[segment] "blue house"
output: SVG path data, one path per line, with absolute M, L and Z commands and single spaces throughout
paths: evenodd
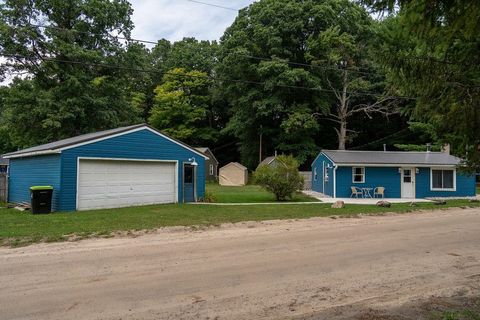
M 374 196 L 377 190 L 377 196 L 383 196 L 387 198 L 416 198 L 439 197 L 460 197 L 475 196 L 475 177 L 471 175 L 466 175 L 456 171 L 461 160 L 447 153 L 437 152 L 404 152 L 382 151 L 342 151 L 322 150 L 312 164 L 312 190 L 336 198 L 343 198 L 365 196 Z
M 121 207 L 162 203 L 193 202 L 204 197 L 205 189 L 205 175 L 204 171 L 206 156 L 188 145 L 171 138 L 144 124 L 120 128 L 83 135 L 14 152 L 4 155 L 5 158 L 10 159 L 8 201 L 13 203 L 30 202 L 29 187 L 36 185 L 50 185 L 54 187 L 52 205 L 54 210 L 65 211 Z

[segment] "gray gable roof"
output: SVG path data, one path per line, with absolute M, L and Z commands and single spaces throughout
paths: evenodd
M 74 146 L 75 145 L 92 141 L 97 139 L 106 138 L 114 135 L 123 133 L 132 130 L 143 127 L 148 128 L 164 136 L 182 146 L 195 152 L 204 157 L 209 158 L 186 144 L 182 142 L 167 136 L 161 133 L 157 130 L 145 124 L 137 124 L 135 125 L 127 126 L 123 127 L 91 133 L 81 135 L 53 142 L 32 147 L 9 153 L 2 155 L 5 157 L 12 157 L 25 155 L 29 155 L 37 153 L 43 154 L 44 153 L 54 152 L 66 147 Z
M 409 164 L 414 165 L 452 165 L 452 166 L 460 164 L 461 159 L 443 152 L 408 152 L 386 151 L 360 151 L 338 150 L 323 150 L 321 151 L 336 164 L 341 165 L 364 165 L 368 164 L 391 165 L 405 165 Z
M 203 154 L 209 158 L 209 159 L 214 161 L 218 165 L 219 162 L 218 161 L 211 150 L 207 147 L 195 147 L 195 149 Z
M 3 158 L 1 155 L 0 157 L 0 165 L 9 165 L 9 159 Z
M 267 165 L 271 163 L 271 162 L 275 160 L 276 157 L 274 156 L 268 156 L 270 157 L 266 157 L 262 162 L 260 162 L 259 166 L 263 165 Z
M 210 148 L 204 147 L 195 147 L 195 149 L 203 153 L 207 152 L 209 149 Z

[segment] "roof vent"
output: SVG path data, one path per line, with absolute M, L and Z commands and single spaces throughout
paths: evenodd
M 428 143 L 426 144 L 427 152 L 431 152 L 431 147 L 432 147 L 431 143 Z

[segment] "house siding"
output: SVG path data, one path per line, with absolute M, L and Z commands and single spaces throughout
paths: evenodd
M 213 156 L 213 155 L 208 148 L 206 155 L 210 158 L 207 160 L 205 160 L 205 175 L 207 180 L 210 181 L 216 181 L 218 178 L 218 163 Z M 210 175 L 210 165 L 213 165 L 214 172 L 213 170 L 213 175 Z
M 61 183 L 62 196 L 60 198 L 60 209 L 63 211 L 69 211 L 76 210 L 77 176 L 77 169 L 78 157 L 111 158 L 144 160 L 178 160 L 178 201 L 183 202 L 183 163 L 188 161 L 188 159 L 194 157 L 198 164 L 196 172 L 196 182 L 197 198 L 203 198 L 205 193 L 205 159 L 199 155 L 181 146 L 146 129 L 134 132 L 77 147 L 63 151 L 61 155 L 61 172 L 62 176 Z
M 8 201 L 13 203 L 26 202 L 30 203 L 30 192 L 29 187 L 37 185 L 49 185 L 53 187 L 52 206 L 52 210 L 58 210 L 60 201 L 61 191 L 61 185 L 60 181 L 61 177 L 61 158 L 59 154 L 57 155 L 38 156 L 25 158 L 15 158 L 10 160 L 9 178 Z
M 401 198 L 401 174 L 398 169 L 402 167 L 401 165 L 388 167 L 373 167 L 365 166 L 365 183 L 353 183 L 352 165 L 338 165 L 334 175 L 334 169 L 329 169 L 328 172 L 330 178 L 328 182 L 323 183 L 324 176 L 322 170 L 323 165 L 334 167 L 335 165 L 322 151 L 312 164 L 312 190 L 323 193 L 328 196 L 333 196 L 334 178 L 336 179 L 335 184 L 336 191 L 334 195 L 338 198 L 347 198 L 351 196 L 351 186 L 362 188 L 372 188 L 371 193 L 373 197 L 373 189 L 380 186 L 385 188 L 385 198 Z M 418 173 L 415 174 L 415 194 L 416 198 L 438 197 L 464 197 L 475 196 L 476 192 L 475 181 L 475 176 L 456 172 L 456 191 L 432 191 L 430 187 L 430 167 L 418 167 Z M 317 173 L 317 181 L 314 180 L 314 171 L 316 167 Z M 361 164 L 357 167 L 363 167 Z
M 398 167 L 365 167 L 365 183 L 353 183 L 352 166 L 346 166 L 344 167 L 338 167 L 336 174 L 337 181 L 336 185 L 337 191 L 336 196 L 339 198 L 346 198 L 351 196 L 351 185 L 360 188 L 372 188 L 371 193 L 373 197 L 373 189 L 377 187 L 385 187 L 385 197 L 392 198 L 401 198 L 401 193 L 400 174 L 398 171 Z
M 322 193 L 333 198 L 334 194 L 334 163 L 327 157 L 322 153 L 315 159 L 315 160 L 312 164 L 312 190 L 318 192 Z M 322 171 L 325 165 L 326 168 L 329 163 L 331 169 L 326 170 L 328 171 L 329 180 L 324 182 L 324 174 Z M 317 181 L 314 178 L 315 167 L 317 171 Z
M 475 176 L 473 175 L 461 174 L 457 169 L 456 176 L 456 191 L 432 191 L 430 183 L 430 168 L 419 168 L 419 172 L 416 176 L 416 198 L 437 197 L 461 197 L 474 196 L 476 195 L 475 180 Z

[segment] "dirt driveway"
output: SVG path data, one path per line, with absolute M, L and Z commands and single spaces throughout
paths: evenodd
M 477 208 L 388 216 L 341 219 L 319 218 L 297 221 L 272 221 L 260 223 L 244 223 L 203 230 L 167 229 L 135 238 L 98 239 L 71 243 L 43 244 L 14 249 L 0 248 L 0 319 L 7 319 L 295 319 L 407 319 L 430 319 L 437 308 L 474 307 L 480 292 L 480 212 Z

